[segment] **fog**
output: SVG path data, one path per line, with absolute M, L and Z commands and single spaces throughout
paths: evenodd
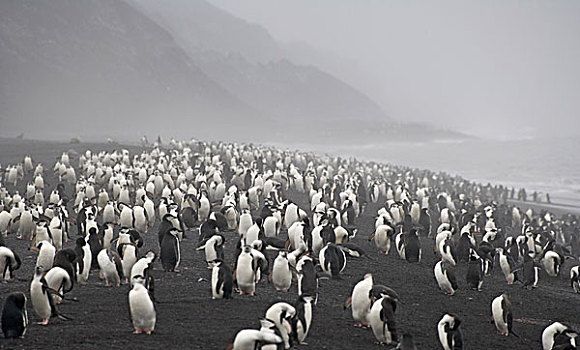
M 579 113 L 580 105 L 580 1 L 412 1 L 288 0 L 284 1 L 256 0 L 211 0 L 210 2 L 241 18 L 265 27 L 275 39 L 285 43 L 299 42 L 324 53 L 326 58 L 320 65 L 361 90 L 378 103 L 389 116 L 397 120 L 425 122 L 465 132 L 493 137 L 522 137 L 548 135 L 577 135 L 580 131 Z

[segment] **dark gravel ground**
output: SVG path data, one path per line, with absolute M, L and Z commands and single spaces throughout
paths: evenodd
M 359 233 L 354 242 L 367 251 L 371 258 L 349 259 L 341 279 L 321 281 L 319 301 L 313 312 L 313 324 L 307 339 L 308 345 L 295 347 L 299 349 L 361 349 L 386 348 L 374 344 L 375 340 L 371 330 L 354 328 L 350 311 L 342 307 L 354 284 L 368 272 L 373 273 L 375 282 L 387 285 L 397 290 L 403 301 L 398 307 L 396 315 L 399 334 L 406 332 L 413 334 L 418 349 L 440 349 L 436 326 L 442 315 L 448 312 L 457 314 L 461 319 L 466 349 L 541 349 L 541 333 L 545 326 L 556 320 L 578 327 L 577 316 L 580 310 L 580 296 L 573 293 L 568 281 L 569 269 L 577 262 L 570 260 L 565 263 L 561 278 L 553 278 L 541 273 L 539 289 L 523 290 L 520 285 L 507 285 L 498 267 L 486 278 L 481 292 L 467 290 L 465 280 L 466 266 L 458 266 L 456 272 L 460 285 L 459 291 L 452 298 L 441 293 L 434 279 L 433 267 L 436 262 L 430 239 L 422 238 L 423 260 L 417 265 L 400 260 L 393 248 L 388 256 L 378 254 L 373 242 L 367 242 L 368 235 L 373 232 L 375 213 L 379 206 L 371 204 L 358 220 Z M 194 251 L 197 244 L 196 233 L 190 233 L 182 243 L 182 259 L 180 273 L 164 273 L 159 262 L 155 265 L 157 325 L 153 335 L 132 335 L 127 299 L 128 286 L 108 288 L 98 279 L 98 271 L 92 271 L 87 285 L 77 286 L 67 296 L 77 298 L 79 302 L 65 301 L 58 309 L 74 320 L 68 321 L 53 318 L 48 326 L 36 325 L 39 320 L 28 302 L 28 311 L 31 324 L 24 338 L 17 340 L 0 340 L 0 349 L 159 349 L 165 346 L 178 349 L 224 349 L 240 329 L 259 328 L 259 320 L 271 304 L 280 301 L 293 303 L 296 298 L 296 284 L 287 292 L 278 292 L 264 280 L 256 287 L 256 297 L 234 295 L 232 300 L 211 300 L 210 271 L 206 267 L 202 251 Z M 3 166 L 20 161 L 28 154 L 45 165 L 45 181 L 55 186 L 52 168 L 55 160 L 63 151 L 74 149 L 81 152 L 88 148 L 114 150 L 112 145 L 79 145 L 1 140 L 0 145 L 0 162 Z M 27 243 L 10 234 L 5 242 L 20 254 L 24 262 L 15 281 L 0 284 L 0 301 L 2 305 L 8 292 L 22 291 L 29 295 L 29 287 L 37 254 L 27 250 Z M 504 292 L 510 294 L 515 319 L 514 330 L 521 338 L 501 336 L 490 322 L 492 299 Z M 157 249 L 156 226 L 145 235 L 145 246 L 139 251 L 142 255 L 149 249 Z M 226 260 L 231 261 L 237 233 L 227 232 Z M 308 208 L 306 195 L 291 193 L 290 197 L 303 208 Z M 73 231 L 66 246 L 71 248 L 77 233 Z M 16 187 L 23 193 L 28 177 Z M 270 258 L 275 258 L 275 252 L 270 252 Z M 45 191 L 47 197 L 52 186 Z

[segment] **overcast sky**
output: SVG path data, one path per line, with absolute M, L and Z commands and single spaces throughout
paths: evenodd
M 580 1 L 465 1 L 309 0 L 208 0 L 214 4 L 243 19 L 263 26 L 280 42 L 299 41 L 326 52 L 331 52 L 351 60 L 355 65 L 344 69 L 361 75 L 344 74 L 349 80 L 380 104 L 387 114 L 398 120 L 420 121 L 468 132 L 480 130 L 503 136 L 517 132 L 522 136 L 548 134 L 580 134 Z

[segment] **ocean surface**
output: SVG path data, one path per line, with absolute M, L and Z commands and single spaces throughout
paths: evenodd
M 580 139 L 570 138 L 553 139 L 541 138 L 516 140 L 494 140 L 472 139 L 463 141 L 447 140 L 424 142 L 410 140 L 409 142 L 371 142 L 367 144 L 355 146 L 328 145 L 310 145 L 306 144 L 294 145 L 297 149 L 327 153 L 344 157 L 353 156 L 362 160 L 371 160 L 423 169 L 446 172 L 451 175 L 458 175 L 466 179 L 485 184 L 501 184 L 518 189 L 524 187 L 530 200 L 533 191 L 538 191 L 538 197 L 544 203 L 548 192 L 553 204 L 580 206 Z

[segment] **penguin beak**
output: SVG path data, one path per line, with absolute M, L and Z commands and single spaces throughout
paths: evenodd
M 368 241 L 370 241 L 375 237 L 376 233 L 377 232 L 374 232 L 369 236 Z

